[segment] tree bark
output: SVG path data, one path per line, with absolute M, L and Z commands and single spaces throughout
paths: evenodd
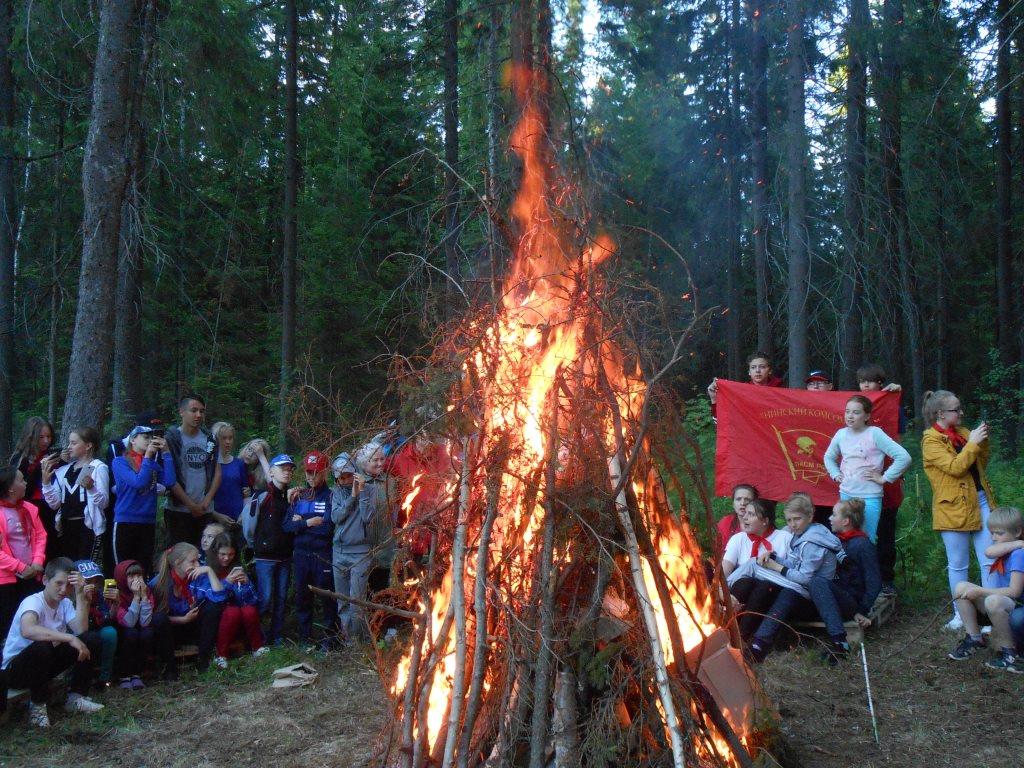
M 142 121 L 142 101 L 147 81 L 155 35 L 156 0 L 147 0 L 142 10 L 140 51 L 134 70 L 135 75 L 128 124 L 128 180 L 121 218 L 117 278 L 112 414 L 116 422 L 138 412 L 142 407 L 142 273 L 140 193 L 145 137 Z
M 459 0 L 444 0 L 443 41 L 443 109 L 445 170 L 444 177 L 444 201 L 445 223 L 444 242 L 445 268 L 449 278 L 447 289 L 447 308 L 450 319 L 458 313 L 458 288 L 456 283 L 460 282 L 460 269 L 458 253 L 459 221 L 458 212 L 460 195 L 456 172 L 459 162 L 459 129 L 458 68 Z
M 870 13 L 867 0 L 850 0 L 846 40 L 848 49 L 845 138 L 846 142 L 845 174 L 846 184 L 844 205 L 846 224 L 846 262 L 842 268 L 843 298 L 841 333 L 839 384 L 842 389 L 855 390 L 857 385 L 855 371 L 861 363 L 862 348 L 861 305 L 863 286 L 860 273 L 866 258 L 865 195 L 867 113 L 867 58 L 865 51 L 871 26 Z
M 728 271 L 727 276 L 727 365 L 729 379 L 741 380 L 743 357 L 741 335 L 742 306 L 741 291 L 740 215 L 739 154 L 739 112 L 740 86 L 739 79 L 741 48 L 739 38 L 739 0 L 730 0 L 729 7 L 730 19 L 729 23 L 730 53 L 728 64 L 728 120 L 726 142 L 727 206 L 726 239 Z
M 284 125 L 285 181 L 283 213 L 282 296 L 281 360 L 279 418 L 279 439 L 282 449 L 287 449 L 290 414 L 290 402 L 295 364 L 297 232 L 298 159 L 297 140 L 297 116 L 298 110 L 297 75 L 298 14 L 296 0 L 285 1 L 285 118 Z
M 886 233 L 886 249 L 898 279 L 900 311 L 911 372 L 911 395 L 915 414 L 919 413 L 923 391 L 923 354 L 917 308 L 913 256 L 910 242 L 905 192 L 902 174 L 901 122 L 902 98 L 902 52 L 903 0 L 885 0 L 883 7 L 883 33 L 879 79 L 880 134 L 882 157 L 883 184 L 888 210 Z
M 61 433 L 62 442 L 75 426 L 86 425 L 101 429 L 104 421 L 104 408 L 110 393 L 115 318 L 114 285 L 110 278 L 116 271 L 121 214 L 127 179 L 125 147 L 129 103 L 131 49 L 137 38 L 138 2 L 120 2 L 105 0 L 101 3 L 97 54 L 95 60 L 91 114 L 83 164 L 83 245 L 78 299 Z
M 806 200 L 807 144 L 805 120 L 805 81 L 806 65 L 804 47 L 805 8 L 802 0 L 787 0 L 787 88 L 788 122 L 787 158 L 789 215 L 788 220 L 788 319 L 789 383 L 791 387 L 803 388 L 808 366 L 807 313 L 809 264 Z
M 767 70 L 768 44 L 764 32 L 764 0 L 750 0 L 748 5 L 752 36 L 751 47 L 751 99 L 750 122 L 752 138 L 751 155 L 753 181 L 751 194 L 754 228 L 753 232 L 757 325 L 757 350 L 772 358 L 774 354 L 769 308 L 768 233 L 768 181 L 769 177 L 768 158 L 768 83 Z
M 47 408 L 47 417 L 51 424 L 55 423 L 56 414 L 57 360 L 57 345 L 59 300 L 59 264 L 63 249 L 62 228 L 64 193 L 63 175 L 64 171 L 64 153 L 67 107 L 62 97 L 62 89 L 58 84 L 56 117 L 57 131 L 57 151 L 54 162 L 54 185 L 53 224 L 51 230 L 51 259 L 50 312 L 47 342 L 48 387 Z
M 502 7 L 497 3 L 490 3 L 490 20 L 487 41 L 487 55 L 486 66 L 487 88 L 486 96 L 487 106 L 486 138 L 487 142 L 487 164 L 486 195 L 490 205 L 496 207 L 498 203 L 498 125 L 499 121 L 498 84 L 498 38 L 502 22 Z M 498 243 L 499 234 L 492 218 L 487 216 L 488 240 L 489 275 L 492 301 L 499 296 L 500 261 Z
M 996 148 L 997 170 L 996 179 L 997 255 L 996 272 L 997 292 L 997 342 L 1001 360 L 1004 366 L 1012 366 L 1017 359 L 1019 323 L 1015 322 L 1013 251 L 1012 166 L 1013 142 L 1011 104 L 1011 75 L 1010 71 L 1012 23 L 1010 0 L 998 0 L 996 7 L 997 21 L 996 88 Z M 1017 453 L 1017 421 L 1015 417 L 1006 420 L 1006 447 L 1011 456 Z
M 4 133 L 0 138 L 0 456 L 7 458 L 12 453 L 13 409 L 13 386 L 12 375 L 16 368 L 15 347 L 15 311 L 14 296 L 17 223 L 14 132 L 15 106 L 15 87 L 11 50 L 13 31 L 14 3 L 10 0 L 1 0 L 0 5 L 0 129 Z

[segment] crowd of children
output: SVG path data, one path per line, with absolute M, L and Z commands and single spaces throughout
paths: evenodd
M 93 686 L 135 691 L 155 680 L 178 678 L 177 648 L 195 646 L 199 668 L 227 668 L 232 655 L 243 652 L 259 658 L 288 636 L 312 650 L 327 652 L 340 645 L 370 638 L 362 607 L 374 569 L 390 567 L 399 535 L 422 544 L 418 518 L 432 517 L 421 492 L 417 512 L 400 521 L 396 503 L 411 467 L 422 470 L 429 457 L 437 474 L 454 471 L 449 453 L 424 434 L 408 441 L 389 429 L 351 453 L 340 453 L 332 460 L 320 450 L 310 450 L 300 461 L 305 483 L 292 487 L 296 462 L 287 454 L 272 455 L 266 440 L 251 440 L 234 456 L 235 430 L 223 421 L 206 428 L 203 398 L 190 393 L 179 401 L 180 424 L 168 429 L 152 413 L 141 414 L 123 439 L 109 443 L 107 457 L 95 429 L 75 428 L 63 449 L 54 448 L 54 428 L 42 418 L 30 418 L 16 456 L 0 473 L 0 639 L 6 638 L 0 681 L 0 705 L 9 688 L 29 688 L 30 722 L 43 728 L 49 724 L 46 702 L 52 678 L 71 668 L 67 710 L 89 712 L 103 707 L 88 696 Z M 165 543 L 157 546 L 162 496 Z M 294 634 L 285 629 L 289 611 L 294 613 Z M 437 529 L 424 522 L 428 542 Z
M 805 493 L 793 493 L 783 506 L 786 531 L 775 530 L 775 502 L 761 499 L 753 485 L 741 484 L 733 488 L 733 510 L 720 520 L 717 528 L 722 569 L 749 657 L 757 663 L 769 653 L 779 630 L 787 621 L 812 619 L 823 621 L 831 642 L 825 657 L 832 663 L 848 652 L 844 620 L 870 627 L 872 608 L 880 593 L 894 593 L 895 521 L 902 494 L 899 481 L 912 462 L 909 453 L 895 440 L 871 424 L 872 400 L 854 393 L 845 404 L 844 427 L 836 432 L 824 456 L 825 470 L 839 486 L 839 497 L 825 521 Z M 962 662 L 990 644 L 995 650 L 988 667 L 1024 674 L 1024 524 L 1016 507 L 996 506 L 985 472 L 988 459 L 988 426 L 983 422 L 971 430 L 961 425 L 964 410 L 952 391 L 925 392 L 923 407 L 922 463 L 932 489 L 933 528 L 939 533 L 946 551 L 953 616 L 945 629 L 967 632 L 948 658 Z M 755 354 L 750 360 L 750 384 L 781 387 L 765 354 Z M 861 392 L 900 388 L 886 383 L 884 371 L 875 364 L 857 370 Z M 808 390 L 832 390 L 832 380 L 820 370 L 807 377 Z M 972 545 L 981 571 L 981 586 L 966 582 Z M 714 405 L 718 388 L 716 379 L 707 390 Z M 982 632 L 982 623 L 991 625 L 991 641 Z
M 151 413 L 141 414 L 125 437 L 104 447 L 94 428 L 74 428 L 64 448 L 54 448 L 55 430 L 43 418 L 30 418 L 11 464 L 0 470 L 0 638 L 5 638 L 0 676 L 0 704 L 8 688 L 29 688 L 31 723 L 48 726 L 46 703 L 52 678 L 71 669 L 67 710 L 90 713 L 103 707 L 88 696 L 92 686 L 139 690 L 155 679 L 177 679 L 177 648 L 196 646 L 199 667 L 227 668 L 232 654 L 262 655 L 285 638 L 288 610 L 294 611 L 294 640 L 321 651 L 369 637 L 363 606 L 374 572 L 389 569 L 399 540 L 410 558 L 425 557 L 445 525 L 438 493 L 456 465 L 445 444 L 422 433 L 407 441 L 391 431 L 334 458 L 312 449 L 297 463 L 287 454 L 272 455 L 266 440 L 251 440 L 235 454 L 235 429 L 224 421 L 205 428 L 205 402 L 192 393 L 178 402 L 180 424 L 168 429 Z M 847 653 L 845 621 L 868 627 L 878 594 L 894 591 L 895 525 L 900 479 L 912 461 L 901 444 L 871 424 L 872 400 L 855 393 L 846 402 L 844 421 L 825 453 L 825 469 L 839 486 L 838 500 L 824 515 L 806 494 L 794 493 L 783 503 L 784 529 L 776 528 L 776 501 L 763 499 L 751 484 L 733 489 L 732 512 L 718 524 L 721 569 L 748 656 L 757 663 L 771 651 L 780 629 L 796 619 L 821 619 L 830 638 L 825 658 L 833 664 Z M 933 493 L 933 525 L 946 549 L 953 616 L 946 628 L 966 633 L 948 658 L 961 662 L 991 643 L 995 652 L 988 667 L 1024 673 L 1024 524 L 1016 508 L 996 506 L 986 475 L 988 426 L 968 430 L 960 424 L 963 413 L 955 394 L 938 390 L 925 396 L 922 459 Z M 781 387 L 765 355 L 750 359 L 751 383 Z M 858 370 L 861 392 L 890 388 L 877 365 Z M 972 546 L 983 571 L 981 586 L 966 581 Z M 831 378 L 819 370 L 808 377 L 808 389 L 831 389 Z M 155 557 L 162 496 L 165 539 Z M 293 476 L 300 463 L 305 483 L 293 488 Z M 405 494 L 413 477 L 420 492 Z M 991 641 L 982 632 L 983 623 L 992 625 Z M 714 402 L 717 383 L 707 389 Z

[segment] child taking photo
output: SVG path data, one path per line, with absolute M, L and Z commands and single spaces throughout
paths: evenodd
M 839 486 L 841 500 L 859 498 L 865 501 L 864 530 L 873 543 L 876 539 L 878 525 L 882 509 L 883 486 L 898 480 L 909 467 L 911 460 L 909 453 L 880 429 L 869 424 L 873 405 L 870 399 L 862 395 L 854 395 L 847 401 L 844 418 L 846 426 L 837 431 L 825 453 L 824 462 L 828 473 Z M 892 465 L 882 473 L 885 456 L 892 458 Z

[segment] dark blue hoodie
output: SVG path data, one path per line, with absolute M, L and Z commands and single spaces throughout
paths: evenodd
M 296 552 L 323 555 L 330 562 L 334 527 L 331 517 L 331 505 L 332 493 L 329 487 L 323 485 L 313 489 L 305 488 L 290 507 L 283 528 L 285 532 L 295 533 L 294 548 Z M 306 522 L 313 517 L 321 517 L 324 521 L 321 525 L 310 527 Z M 297 514 L 299 520 L 294 519 Z
M 867 617 L 881 589 L 882 583 L 876 548 L 866 536 L 857 536 L 842 543 L 847 557 L 837 570 L 835 578 L 837 587 L 852 597 L 857 604 L 860 613 Z

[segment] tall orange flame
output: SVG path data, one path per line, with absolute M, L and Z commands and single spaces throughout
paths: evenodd
M 545 518 L 544 501 L 552 489 L 539 493 L 548 463 L 559 447 L 571 457 L 582 436 L 565 434 L 567 419 L 585 398 L 592 400 L 605 381 L 615 404 L 606 403 L 600 420 L 603 434 L 591 436 L 608 462 L 618 453 L 635 449 L 647 387 L 638 368 L 628 372 L 624 356 L 611 336 L 594 333 L 601 325 L 585 294 L 601 283 L 595 270 L 610 259 L 616 249 L 610 237 L 603 235 L 576 249 L 557 209 L 559 203 L 545 121 L 537 105 L 546 81 L 523 69 L 512 69 L 513 86 L 525 107 L 509 143 L 522 162 L 521 185 L 510 210 L 520 238 L 496 314 L 473 321 L 481 342 L 464 361 L 464 380 L 480 382 L 474 407 L 478 414 L 477 459 L 466 472 L 461 514 L 474 534 L 479 533 L 489 481 L 483 468 L 488 456 L 501 450 L 503 467 L 496 496 L 497 512 L 486 555 L 488 573 L 499 575 L 488 583 L 488 605 L 518 606 L 532 590 L 537 564 L 535 543 Z M 638 521 L 651 535 L 657 563 L 643 559 L 643 577 L 656 619 L 656 640 L 668 665 L 697 662 L 675 658 L 668 622 L 674 616 L 686 655 L 703 652 L 703 643 L 719 630 L 717 608 L 701 564 L 700 551 L 687 525 L 671 513 L 659 477 L 647 461 L 648 470 L 631 480 Z M 418 649 L 410 649 L 400 661 L 391 691 L 399 700 L 409 685 L 419 686 L 414 700 L 425 707 L 423 717 L 416 717 L 414 739 L 425 739 L 427 754 L 438 755 L 447 740 L 446 725 L 455 697 L 466 697 L 466 690 L 455 690 L 456 634 L 451 615 L 456 580 L 451 569 L 420 608 L 430 619 Z M 464 603 L 472 606 L 478 573 L 473 558 L 466 557 L 461 576 Z M 664 606 L 658 596 L 654 569 L 665 575 L 672 603 Z M 725 714 L 741 732 L 749 714 L 739 704 Z M 475 613 L 467 616 L 467 635 L 472 636 L 475 622 L 491 620 Z M 409 680 L 413 650 L 419 653 L 417 680 Z M 557 561 L 565 565 L 573 555 L 568 547 L 557 550 Z M 404 503 L 410 507 L 418 490 L 416 480 Z M 493 675 L 487 671 L 483 681 L 487 691 Z M 431 671 L 427 662 L 433 653 L 437 660 Z M 487 636 L 501 632 L 489 623 Z

